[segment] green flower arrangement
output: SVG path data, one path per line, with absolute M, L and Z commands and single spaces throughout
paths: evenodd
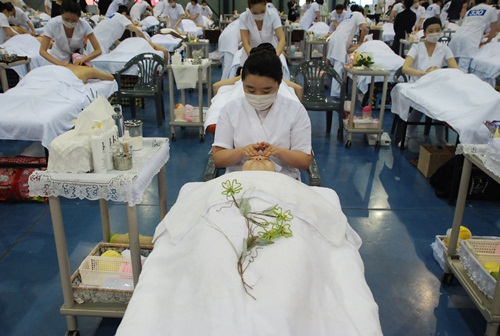
M 352 65 L 355 67 L 359 67 L 363 66 L 367 68 L 368 68 L 375 63 L 374 62 L 372 56 L 366 53 L 362 53 L 358 54 L 354 64 Z
M 244 219 L 248 234 L 243 240 L 242 253 L 238 253 L 236 247 L 229 239 L 225 233 L 214 223 L 210 221 L 210 226 L 225 236 L 231 245 L 237 257 L 237 269 L 241 279 L 243 287 L 246 293 L 255 300 L 256 298 L 249 292 L 253 288 L 245 282 L 244 275 L 250 264 L 254 262 L 258 255 L 258 250 L 268 245 L 273 244 L 275 240 L 282 237 L 289 238 L 293 236 L 290 223 L 294 217 L 290 210 L 284 210 L 280 207 L 276 205 L 260 211 L 253 210 L 250 201 L 250 197 L 245 197 L 248 190 L 242 193 L 241 197 L 238 200 L 235 195 L 239 194 L 243 189 L 242 185 L 235 178 L 232 181 L 228 180 L 222 183 L 223 191 L 220 193 L 225 196 L 230 203 L 230 207 L 234 205 L 238 208 L 240 213 Z

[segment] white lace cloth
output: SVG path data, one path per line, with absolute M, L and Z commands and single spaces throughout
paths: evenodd
M 485 166 L 491 172 L 498 177 L 500 177 L 500 140 L 492 138 L 489 142 L 489 144 L 460 144 L 457 146 L 456 153 L 458 155 L 466 154 L 473 155 L 481 161 Z
M 94 200 L 102 199 L 116 201 L 127 202 L 130 207 L 140 203 L 145 190 L 151 182 L 152 178 L 156 175 L 169 159 L 169 140 L 165 138 L 144 138 L 144 145 L 142 150 L 133 152 L 133 169 L 126 171 L 117 171 L 113 170 L 106 173 L 100 174 L 89 173 L 85 174 L 57 173 L 50 173 L 46 171 L 35 171 L 29 178 L 29 188 L 31 196 L 55 197 L 60 196 L 68 198 L 74 198 Z

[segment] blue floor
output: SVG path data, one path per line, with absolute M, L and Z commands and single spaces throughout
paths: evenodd
M 460 285 L 442 286 L 440 280 L 442 270 L 433 258 L 430 246 L 436 235 L 445 233 L 452 223 L 454 208 L 445 200 L 437 198 L 429 182 L 409 161 L 418 155 L 407 150 L 402 152 L 394 146 L 377 149 L 368 145 L 363 135 L 354 135 L 351 149 L 347 149 L 332 136 L 326 136 L 324 127 L 325 113 L 310 113 L 313 127 L 313 147 L 322 178 L 322 185 L 334 189 L 339 195 L 341 203 L 351 225 L 364 240 L 360 252 L 365 264 L 366 279 L 379 306 L 382 329 L 385 335 L 441 335 L 456 336 L 483 335 L 487 323 Z M 66 319 L 59 313 L 62 297 L 49 209 L 48 204 L 26 203 L 0 203 L 0 335 L 65 335 Z M 202 181 L 204 169 L 213 137 L 209 134 L 204 143 L 199 143 L 197 129 L 177 129 L 177 141 L 171 144 L 171 157 L 167 165 L 167 186 L 169 207 L 175 202 L 180 186 L 191 181 Z M 63 215 L 65 220 L 71 268 L 75 269 L 101 238 L 98 202 L 74 200 L 63 200 Z M 500 209 L 497 204 L 477 201 L 467 203 L 464 223 L 476 235 L 500 235 Z M 151 184 L 138 210 L 140 233 L 151 236 L 160 218 L 155 183 Z M 83 317 L 78 318 L 81 335 L 113 335 L 121 320 Z M 145 136 L 171 136 L 166 126 L 157 129 L 152 101 L 147 108 L 138 112 L 138 117 L 145 120 Z M 110 204 L 112 232 L 126 233 L 125 208 L 123 204 Z M 1 142 L 0 153 L 12 151 L 12 144 Z M 388 113 L 384 121 L 384 130 L 390 130 L 392 114 Z M 213 78 L 220 79 L 220 69 L 214 68 Z M 193 103 L 197 100 L 194 93 L 187 96 Z M 130 118 L 129 111 L 125 108 L 125 119 Z M 168 107 L 168 95 L 164 101 Z

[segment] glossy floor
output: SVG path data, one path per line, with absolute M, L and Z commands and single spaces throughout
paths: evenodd
M 445 233 L 452 222 L 454 208 L 444 200 L 436 197 L 430 184 L 409 161 L 417 155 L 407 150 L 403 152 L 393 146 L 375 149 L 367 144 L 363 135 L 354 136 L 352 147 L 348 150 L 332 136 L 327 136 L 324 129 L 325 113 L 310 113 L 313 126 L 313 146 L 324 186 L 334 189 L 339 195 L 343 209 L 351 225 L 364 240 L 360 252 L 365 264 L 366 279 L 379 306 L 382 328 L 385 335 L 435 335 L 464 336 L 484 334 L 486 322 L 460 285 L 442 286 L 440 282 L 441 270 L 432 255 L 430 245 L 436 235 Z M 18 203 L 0 203 L 0 335 L 63 335 L 66 330 L 65 318 L 59 314 L 62 296 L 50 216 L 48 204 Z M 171 144 L 171 157 L 167 165 L 168 206 L 173 204 L 182 185 L 191 181 L 201 181 L 213 136 L 209 135 L 204 143 L 199 143 L 196 129 L 177 129 L 177 141 Z M 71 266 L 74 270 L 101 238 L 98 202 L 75 200 L 63 200 L 63 213 L 66 225 Z M 500 210 L 497 204 L 486 202 L 468 202 L 464 222 L 476 235 L 500 235 Z M 138 207 L 141 234 L 152 235 L 159 218 L 158 201 L 154 182 L 146 193 L 143 204 Z M 82 335 L 114 335 L 120 319 L 80 318 L 78 327 Z M 171 136 L 166 126 L 156 128 L 153 104 L 149 102 L 147 108 L 139 111 L 138 117 L 145 119 L 145 136 Z M 110 209 L 113 232 L 126 232 L 124 204 L 111 204 Z M 11 143 L 2 142 L 0 148 L 2 153 L 16 150 Z M 384 122 L 384 128 L 389 131 L 393 116 L 389 112 Z M 219 78 L 220 70 L 214 68 L 214 78 Z M 187 96 L 195 103 L 196 98 L 193 94 Z

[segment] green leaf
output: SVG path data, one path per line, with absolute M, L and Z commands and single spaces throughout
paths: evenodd
M 273 211 L 277 205 L 273 205 L 275 206 L 272 206 L 262 211 L 262 214 L 268 215 L 272 215 L 274 214 Z
M 260 237 L 258 237 L 255 242 L 255 245 L 258 246 L 266 246 L 271 244 L 275 244 L 273 243 L 275 242 L 267 240 L 263 239 Z
M 256 246 L 256 241 L 258 237 L 256 236 L 250 236 L 247 242 L 247 250 L 251 250 L 252 248 Z
M 243 240 L 242 252 L 240 256 L 240 262 L 243 263 L 247 255 L 247 240 L 245 237 Z
M 251 207 L 250 200 L 249 198 L 242 198 L 239 205 L 239 210 L 242 216 L 247 217 L 251 211 Z

